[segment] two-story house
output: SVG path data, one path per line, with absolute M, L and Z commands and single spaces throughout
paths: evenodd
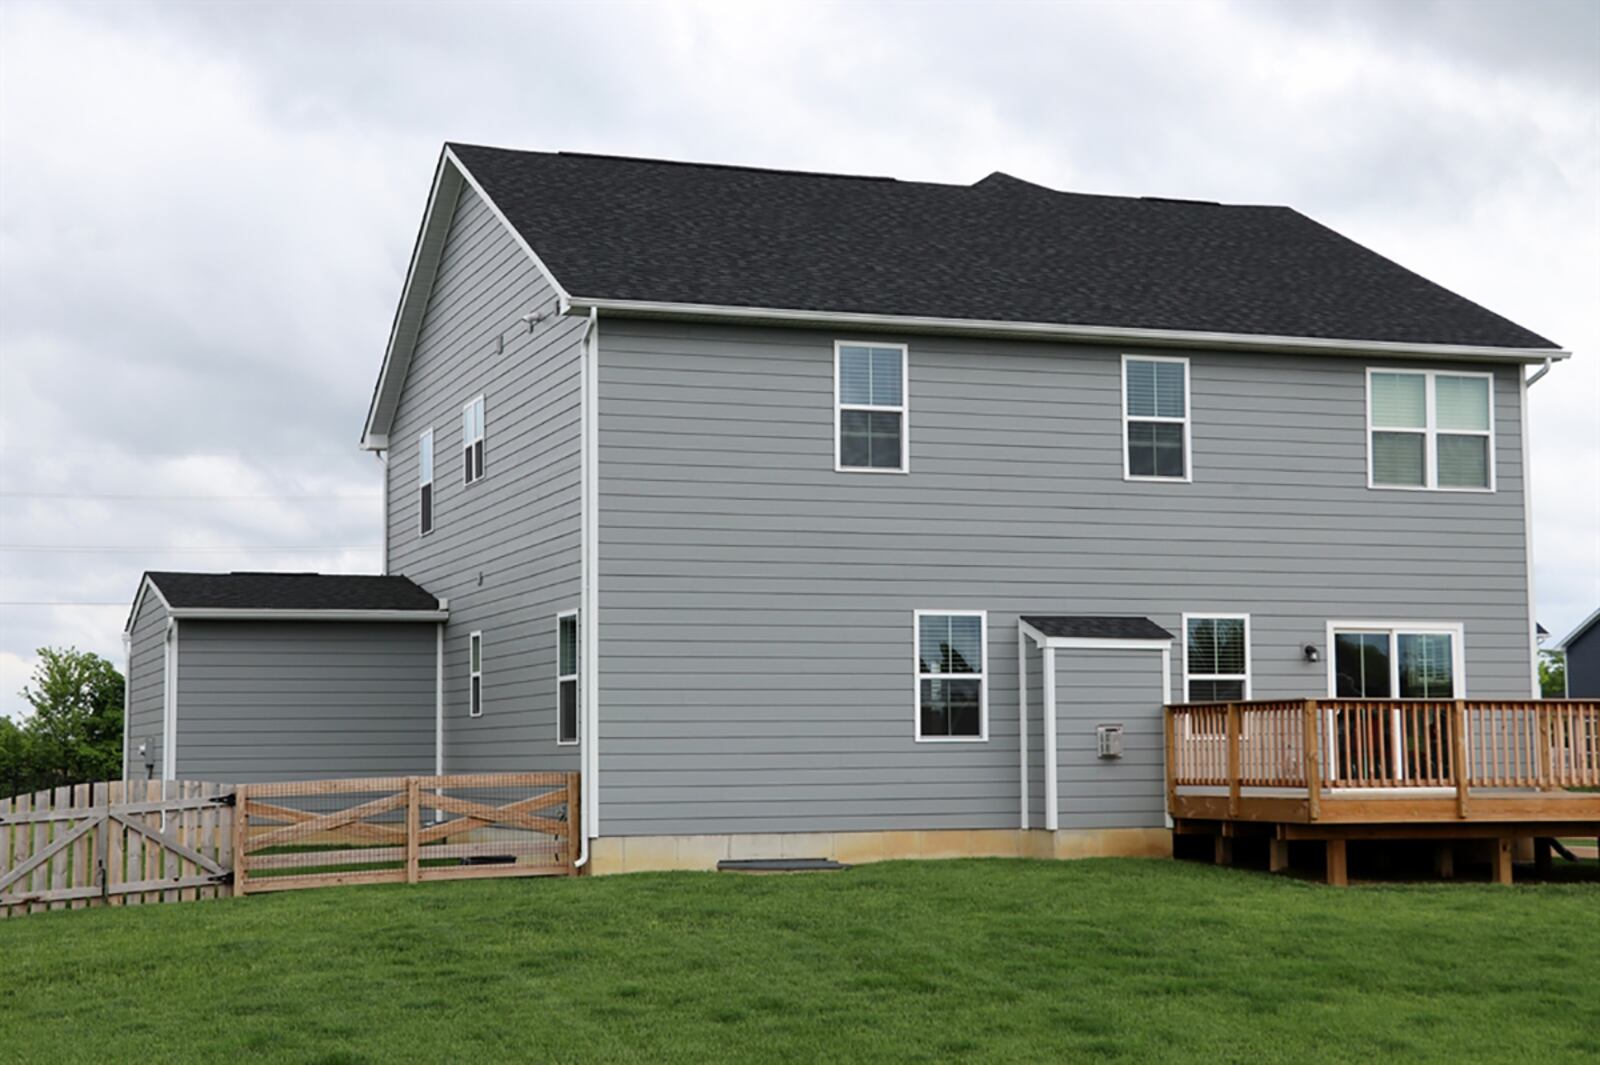
M 581 768 L 592 868 L 708 867 L 725 857 L 1166 853 L 1172 845 L 1163 800 L 1163 703 L 1311 696 L 1527 698 L 1536 688 L 1525 440 L 1526 390 L 1565 350 L 1287 208 L 1062 193 L 998 173 L 967 186 L 449 144 L 440 158 L 361 443 L 385 459 L 385 578 L 311 578 L 296 590 L 262 576 L 151 574 L 146 589 L 188 584 L 186 609 L 144 593 L 130 620 L 130 772 L 159 746 L 163 774 L 238 779 L 240 749 L 265 750 L 255 776 Z M 234 656 L 189 681 L 190 642 Z M 217 702 L 218 677 L 258 694 Z

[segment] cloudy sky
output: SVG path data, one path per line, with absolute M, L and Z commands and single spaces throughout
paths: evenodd
M 1046 4 L 587 4 L 52 4 L 0 3 L 0 712 L 16 712 L 37 645 L 75 644 L 120 660 L 120 624 L 144 568 L 376 571 L 381 537 L 378 465 L 355 447 L 440 143 L 445 139 L 971 182 L 998 168 L 1057 189 L 1288 204 L 1575 351 L 1532 392 L 1538 615 L 1558 636 L 1600 602 L 1600 8 L 1590 2 Z

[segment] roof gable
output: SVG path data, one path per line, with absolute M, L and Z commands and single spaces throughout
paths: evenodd
M 442 603 L 408 578 L 400 576 L 257 572 L 207 573 L 153 571 L 145 574 L 129 625 L 147 591 L 153 589 L 174 617 L 196 611 L 224 617 L 230 612 L 261 612 L 357 614 L 362 613 L 414 613 L 425 617 L 442 611 Z

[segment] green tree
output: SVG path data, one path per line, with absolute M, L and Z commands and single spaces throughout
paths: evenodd
M 31 745 L 28 734 L 9 718 L 0 716 L 0 798 L 32 791 L 35 777 L 31 756 Z
M 31 684 L 20 692 L 32 707 L 34 712 L 22 722 L 22 757 L 34 780 L 24 787 L 35 789 L 121 777 L 124 681 L 118 670 L 108 661 L 90 652 L 41 647 Z
M 1538 663 L 1541 693 L 1546 698 L 1564 698 L 1566 694 L 1566 666 L 1564 653 L 1552 650 L 1540 650 Z

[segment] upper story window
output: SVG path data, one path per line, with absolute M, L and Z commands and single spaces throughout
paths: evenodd
M 1382 488 L 1493 491 L 1493 449 L 1492 376 L 1488 374 L 1427 371 L 1399 371 L 1368 369 L 1369 487 Z
M 431 426 L 419 436 L 418 457 L 419 469 L 418 478 L 419 534 L 426 535 L 433 530 L 434 445 L 433 432 Z
M 1395 698 L 1449 699 L 1463 695 L 1461 678 L 1462 630 L 1458 625 L 1420 626 L 1396 626 L 1364 623 L 1330 624 L 1331 658 L 1330 694 L 1338 698 L 1388 699 Z
M 1223 615 L 1184 615 L 1185 645 L 1184 656 L 1186 699 L 1191 702 L 1228 702 L 1249 700 L 1250 694 L 1249 616 L 1242 614 Z
M 557 624 L 558 745 L 576 744 L 579 739 L 579 639 L 578 616 L 575 612 L 558 615 Z
M 484 452 L 485 430 L 484 397 L 480 396 L 465 405 L 462 413 L 463 439 L 464 484 L 470 484 L 484 477 Z
M 1189 463 L 1190 439 L 1188 359 L 1179 357 L 1126 356 L 1122 357 L 1125 479 L 1142 479 L 1187 481 L 1191 479 Z
M 908 410 L 906 382 L 908 353 L 907 346 L 845 342 L 835 343 L 836 425 L 836 471 L 905 472 L 909 470 Z
M 481 716 L 483 711 L 482 671 L 483 663 L 483 652 L 482 648 L 483 636 L 481 632 L 472 632 L 469 637 L 469 715 L 473 717 Z
M 917 654 L 917 739 L 921 741 L 986 740 L 986 615 L 983 611 L 933 612 L 914 612 Z

